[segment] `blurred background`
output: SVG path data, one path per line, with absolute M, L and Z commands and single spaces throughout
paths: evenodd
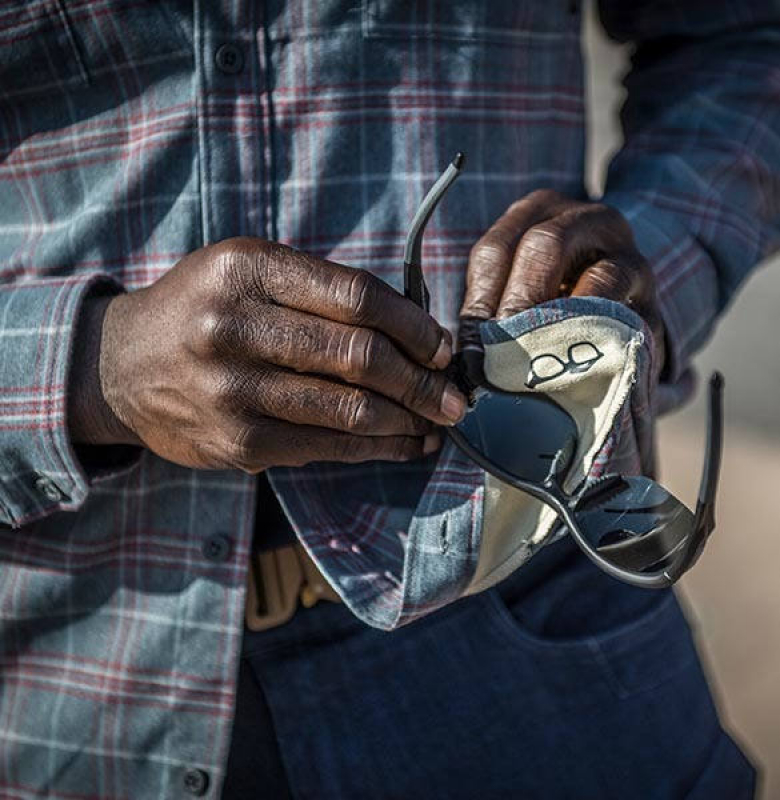
M 761 800 L 780 798 L 780 570 L 780 546 L 773 500 L 780 499 L 780 355 L 776 342 L 780 337 L 780 257 L 761 264 L 726 313 L 711 340 L 695 361 L 704 386 L 711 370 L 720 369 L 725 377 L 726 422 L 724 460 L 720 485 L 716 530 L 696 568 L 683 580 L 680 594 L 685 603 L 727 727 L 763 771 Z M 621 141 L 618 114 L 623 98 L 621 79 L 629 67 L 630 48 L 618 46 L 605 37 L 591 3 L 584 32 L 589 84 L 589 190 L 600 195 L 606 166 Z M 661 419 L 659 429 L 660 480 L 682 499 L 692 504 L 697 494 L 707 420 L 702 389 L 692 405 Z

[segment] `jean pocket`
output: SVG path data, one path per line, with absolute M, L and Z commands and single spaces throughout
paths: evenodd
M 587 664 L 591 672 L 595 671 L 619 698 L 625 699 L 639 692 L 656 688 L 692 665 L 698 665 L 698 657 L 689 626 L 673 591 L 654 592 L 659 598 L 635 617 L 616 626 L 593 634 L 551 638 L 541 636 L 528 628 L 495 587 L 482 595 L 489 607 L 488 613 L 494 629 L 508 645 L 518 648 L 540 660 L 567 661 L 572 665 Z
M 686 800 L 709 800 L 722 797 L 731 800 L 754 800 L 756 793 L 757 773 L 755 767 L 733 739 L 726 732 L 722 732 L 713 745 L 709 759 L 694 784 L 686 795 Z

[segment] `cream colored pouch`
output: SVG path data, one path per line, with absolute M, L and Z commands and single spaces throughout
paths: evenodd
M 421 463 L 379 463 L 372 465 L 315 464 L 293 470 L 274 469 L 270 477 L 304 547 L 352 612 L 371 626 L 390 631 L 433 612 L 463 596 L 488 589 L 525 563 L 537 550 L 565 531 L 550 508 L 488 475 L 449 441 L 440 452 L 429 458 L 430 471 Z M 558 299 L 504 320 L 484 322 L 480 327 L 487 376 L 495 386 L 510 391 L 545 393 L 572 415 L 579 430 L 579 445 L 564 487 L 571 492 L 602 475 L 606 469 L 626 475 L 652 474 L 652 418 L 650 399 L 655 380 L 652 338 L 640 318 L 625 306 L 599 298 Z M 523 446 L 523 431 L 506 430 L 519 447 Z
M 512 320 L 506 325 L 497 322 L 488 335 L 482 334 L 485 345 L 485 372 L 489 381 L 499 388 L 514 392 L 543 392 L 568 412 L 577 424 L 579 442 L 572 467 L 563 487 L 570 492 L 580 487 L 593 475 L 595 462 L 627 407 L 627 402 L 637 376 L 640 349 L 645 339 L 638 317 L 627 310 L 626 320 L 599 314 L 570 316 L 528 329 L 526 324 L 513 332 Z M 556 513 L 540 501 L 486 474 L 483 507 L 483 523 L 478 563 L 464 594 L 483 591 L 507 577 L 553 536 L 557 521 Z M 522 432 L 508 431 L 508 435 L 517 436 L 518 446 L 522 446 Z

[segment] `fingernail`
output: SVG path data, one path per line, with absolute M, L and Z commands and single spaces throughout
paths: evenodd
M 442 397 L 440 409 L 442 414 L 453 424 L 459 422 L 465 414 L 467 403 L 465 397 L 450 383 L 445 389 Z
M 423 454 L 427 455 L 439 449 L 441 442 L 440 434 L 435 433 L 425 435 L 423 447 Z
M 438 369 L 444 369 L 450 362 L 452 355 L 452 350 L 451 339 L 443 335 L 436 352 L 430 362 Z

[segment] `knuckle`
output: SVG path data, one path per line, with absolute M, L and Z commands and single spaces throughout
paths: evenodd
M 357 270 L 350 276 L 347 289 L 348 305 L 352 312 L 352 318 L 355 324 L 361 324 L 373 318 L 378 302 L 379 287 L 374 276 L 364 270 Z
M 190 348 L 193 353 L 203 358 L 210 358 L 215 356 L 225 347 L 230 336 L 228 329 L 229 325 L 226 321 L 224 314 L 212 305 L 201 312 L 193 323 L 190 339 Z
M 539 264 L 544 267 L 554 265 L 561 256 L 563 245 L 563 237 L 560 228 L 551 222 L 546 222 L 535 226 L 528 230 L 522 239 L 518 247 L 517 256 L 519 260 Z
M 625 280 L 632 283 L 637 280 L 642 273 L 642 266 L 640 262 L 631 257 L 607 257 L 604 262 L 606 270 L 621 280 Z
M 358 383 L 362 382 L 378 368 L 386 357 L 386 350 L 383 337 L 379 334 L 364 328 L 358 328 L 350 335 L 346 355 L 345 376 L 348 381 Z
M 269 288 L 271 281 L 271 277 L 273 266 L 276 260 L 273 257 L 274 254 L 278 255 L 276 249 L 269 246 L 263 246 L 253 248 L 253 256 L 251 259 L 251 269 L 249 273 L 251 277 L 251 288 L 257 297 L 268 298 L 270 294 Z
M 485 283 L 479 275 L 475 275 L 470 281 L 467 287 L 466 294 L 460 312 L 460 317 L 486 319 L 492 317 L 495 312 L 498 298 L 487 292 Z M 461 326 L 464 324 L 461 319 Z
M 345 397 L 343 410 L 344 428 L 351 433 L 361 433 L 370 431 L 375 427 L 376 421 L 375 407 L 371 397 L 368 392 L 358 390 L 351 393 Z
M 238 318 L 227 310 L 219 307 L 218 303 L 211 303 L 197 316 L 191 329 L 190 348 L 195 355 L 208 359 L 235 349 L 240 344 L 243 324 Z
M 536 193 L 541 190 L 537 190 L 526 196 L 513 201 L 508 208 L 505 216 L 509 216 L 525 210 L 528 206 L 529 202 L 534 202 L 536 199 Z
M 531 192 L 522 200 L 517 202 L 527 202 L 537 207 L 542 208 L 558 204 L 562 202 L 567 198 L 558 191 L 548 188 L 540 188 Z
M 471 248 L 469 260 L 477 265 L 503 263 L 511 260 L 512 254 L 512 248 L 510 243 L 503 238 L 495 235 L 487 235 L 483 237 Z
M 274 302 L 280 305 L 287 305 L 291 294 L 295 293 L 295 282 L 287 277 L 296 273 L 295 267 L 297 254 L 295 250 L 279 243 L 262 240 L 255 243 L 247 257 L 248 267 L 245 271 L 248 276 L 249 291 L 255 299 L 261 302 Z
M 495 308 L 485 299 L 481 297 L 479 298 L 467 301 L 463 306 L 463 311 L 471 316 L 485 319 L 489 319 L 495 312 Z
M 273 270 L 277 262 L 281 257 L 282 246 L 247 236 L 229 238 L 213 245 L 212 261 L 218 281 L 224 295 L 235 298 L 252 297 L 268 298 Z
M 513 290 L 506 293 L 502 299 L 499 311 L 499 316 L 503 317 L 509 314 L 513 314 L 526 309 L 532 304 L 527 294 L 521 291 Z
M 243 284 L 242 276 L 245 274 L 246 268 L 248 245 L 249 240 L 245 237 L 234 237 L 215 243 L 209 247 L 209 259 L 213 272 L 213 276 L 218 284 L 233 290 L 239 287 Z
M 626 297 L 630 295 L 634 282 L 633 270 L 625 264 L 620 264 L 612 259 L 603 259 L 593 271 L 593 285 L 597 294 L 617 299 Z
M 266 301 L 272 296 L 274 270 L 279 269 L 279 262 L 287 248 L 252 237 L 233 237 L 210 246 L 210 262 L 211 268 L 210 281 L 212 293 L 224 299 L 225 303 L 235 306 L 245 299 Z

